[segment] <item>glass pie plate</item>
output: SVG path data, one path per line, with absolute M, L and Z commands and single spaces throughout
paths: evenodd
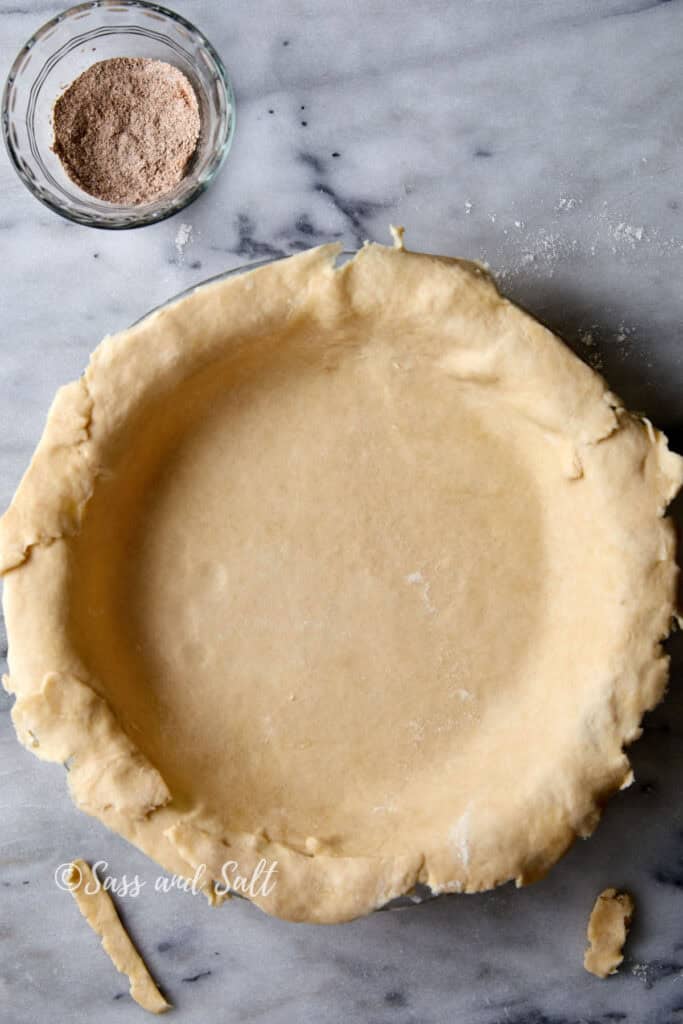
M 10 648 L 8 689 L 17 695 L 13 718 L 20 740 L 46 760 L 72 763 L 68 785 L 76 802 L 174 873 L 203 868 L 214 885 L 228 863 L 254 872 L 267 856 L 279 867 L 277 888 L 248 894 L 263 910 L 287 920 L 330 923 L 424 901 L 434 894 L 483 891 L 512 880 L 522 886 L 543 877 L 577 837 L 592 833 L 607 797 L 633 780 L 624 746 L 639 736 L 641 716 L 663 696 L 668 664 L 659 644 L 670 628 L 676 585 L 675 533 L 663 513 L 683 480 L 683 462 L 649 423 L 624 409 L 602 380 L 541 325 L 501 296 L 480 266 L 371 244 L 340 266 L 341 245 L 330 245 L 228 271 L 192 287 L 93 351 L 85 376 L 60 389 L 29 471 L 0 525 L 0 572 L 8 573 L 4 601 Z
M 183 290 L 164 302 L 145 313 L 130 326 L 135 326 L 141 323 L 154 314 L 173 305 L 179 301 L 207 286 L 271 264 L 287 258 L 286 253 L 281 256 L 273 257 L 249 263 L 221 272 Z M 376 911 L 396 911 L 418 906 L 442 898 L 443 894 L 432 893 L 428 886 L 418 884 L 411 893 L 396 898 L 390 901 Z M 357 250 L 344 249 L 340 254 L 337 262 L 342 263 L 354 257 Z M 232 895 L 242 899 L 247 898 L 238 893 Z

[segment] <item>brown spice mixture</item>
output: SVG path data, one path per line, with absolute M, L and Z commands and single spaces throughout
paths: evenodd
M 142 58 L 113 58 L 96 63 L 82 73 L 56 101 L 53 112 L 54 138 L 53 148 L 71 179 L 89 194 L 112 203 L 135 205 L 150 201 L 169 192 L 181 181 L 196 147 L 200 130 L 200 118 L 196 94 L 187 77 L 170 63 Z

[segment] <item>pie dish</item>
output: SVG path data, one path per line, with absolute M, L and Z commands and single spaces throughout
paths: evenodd
M 641 716 L 663 697 L 669 662 L 660 645 L 673 620 L 676 577 L 674 530 L 663 512 L 681 484 L 683 463 L 649 422 L 626 411 L 600 378 L 545 328 L 501 296 L 486 271 L 474 263 L 407 252 L 398 233 L 393 249 L 371 243 L 339 267 L 339 246 L 326 245 L 200 289 L 98 345 L 82 378 L 58 391 L 39 447 L 0 526 L 0 543 L 14 724 L 20 740 L 44 760 L 66 763 L 73 800 L 179 876 L 199 876 L 211 900 L 223 899 L 226 863 L 244 877 L 275 863 L 275 885 L 249 894 L 266 912 L 291 920 L 332 923 L 362 915 L 424 883 L 434 892 L 479 892 L 511 879 L 522 885 L 542 876 L 574 840 L 593 831 L 606 798 L 632 779 L 624 747 L 639 736 Z

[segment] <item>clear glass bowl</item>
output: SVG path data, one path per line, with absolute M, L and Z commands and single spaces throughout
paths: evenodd
M 140 0 L 97 0 L 72 7 L 47 23 L 25 44 L 12 65 L 2 98 L 2 129 L 7 150 L 19 176 L 35 197 L 55 212 L 71 220 L 92 227 L 118 229 L 138 227 L 162 220 L 185 208 L 212 182 L 230 150 L 235 124 L 235 100 L 230 80 L 218 54 L 200 31 L 182 17 L 158 5 Z M 151 202 L 135 206 L 112 204 L 88 195 L 69 179 L 51 148 L 53 139 L 52 108 L 55 100 L 74 79 L 96 61 L 123 56 L 159 59 L 174 64 L 189 78 L 197 94 L 202 124 L 199 142 L 187 174 L 174 190 Z

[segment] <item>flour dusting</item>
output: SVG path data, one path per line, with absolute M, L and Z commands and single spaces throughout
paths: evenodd
M 471 818 L 471 803 L 465 811 L 455 823 L 450 830 L 449 837 L 455 853 L 464 868 L 468 868 L 470 858 L 469 837 Z
M 628 245 L 629 247 L 634 248 L 636 244 L 642 241 L 644 237 L 644 228 L 641 226 L 632 226 L 622 221 L 615 226 L 610 227 L 610 233 L 615 242 Z M 613 246 L 613 253 L 617 251 L 616 246 Z
M 559 213 L 562 212 L 566 212 L 577 208 L 580 204 L 581 200 L 574 196 L 562 195 L 554 207 L 554 211 Z
M 404 578 L 406 582 L 412 585 L 417 585 L 422 587 L 422 599 L 426 610 L 430 615 L 434 614 L 437 610 L 431 599 L 431 584 L 424 576 L 421 571 L 418 570 L 408 574 Z
M 589 197 L 562 192 L 549 209 L 535 213 L 534 222 L 522 220 L 514 204 L 506 210 L 482 211 L 482 217 L 497 226 L 498 245 L 484 254 L 494 268 L 494 277 L 502 283 L 532 276 L 548 279 L 553 277 L 559 264 L 580 259 L 588 265 L 594 259 L 603 259 L 606 255 L 627 258 L 640 251 L 650 250 L 659 255 L 680 253 L 683 249 L 683 240 L 679 237 L 666 237 L 660 229 L 633 221 L 625 209 L 616 209 L 605 202 L 594 210 L 589 207 Z M 577 225 L 576 235 L 571 234 L 572 224 Z M 466 207 L 468 214 L 472 207 L 468 200 Z
M 190 242 L 193 230 L 192 225 L 188 223 L 181 223 L 178 229 L 175 239 L 175 247 L 178 262 L 182 262 L 184 258 L 184 251 L 186 246 Z

